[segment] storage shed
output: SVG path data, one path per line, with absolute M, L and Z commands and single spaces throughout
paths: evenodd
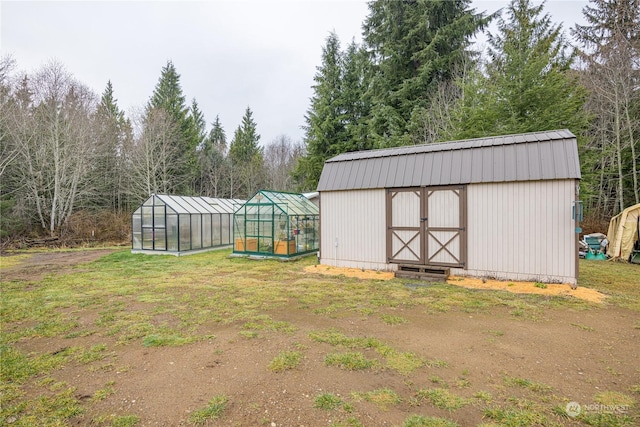
M 243 200 L 202 197 L 191 197 L 153 194 L 132 214 L 132 252 L 154 253 L 180 255 L 188 253 L 232 245 L 232 217 L 234 210 L 244 202 Z
M 319 244 L 319 211 L 317 206 L 302 194 L 260 190 L 243 205 L 236 210 L 233 218 L 234 254 L 272 256 L 285 258 L 318 252 Z
M 492 137 L 425 145 L 419 145 L 341 154 L 326 161 L 318 185 L 321 201 L 321 239 L 320 262 L 327 265 L 394 271 L 428 271 L 432 269 L 457 275 L 576 284 L 577 280 L 578 257 L 576 223 L 571 210 L 578 196 L 580 173 L 576 136 L 567 130 L 552 131 Z

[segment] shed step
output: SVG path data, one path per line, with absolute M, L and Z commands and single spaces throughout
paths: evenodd
M 446 281 L 450 272 L 450 268 L 429 266 L 405 265 L 399 265 L 398 269 L 395 273 L 395 277 L 402 278 L 419 279 L 433 281 Z

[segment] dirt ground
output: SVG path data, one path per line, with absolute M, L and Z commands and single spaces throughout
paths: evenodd
M 266 331 L 253 340 L 240 336 L 240 324 L 204 324 L 197 333 L 215 335 L 215 339 L 179 347 L 143 347 L 140 343 L 118 344 L 109 336 L 92 336 L 67 339 L 38 338 L 21 341 L 15 345 L 23 352 L 54 352 L 70 346 L 88 346 L 105 343 L 110 351 L 109 358 L 87 365 L 72 364 L 54 372 L 55 378 L 76 387 L 75 396 L 82 401 L 89 401 L 94 392 L 113 380 L 115 393 L 107 399 L 90 404 L 84 415 L 74 420 L 74 425 L 91 425 L 90 419 L 100 414 L 138 414 L 142 426 L 188 426 L 189 413 L 206 405 L 214 395 L 225 394 L 230 399 L 222 421 L 210 421 L 207 425 L 234 426 L 328 426 L 354 415 L 365 426 L 399 426 L 411 414 L 445 417 L 465 427 L 491 421 L 483 417 L 483 405 L 470 404 L 451 412 L 411 398 L 417 390 L 446 386 L 454 393 L 471 400 L 478 391 L 489 392 L 497 399 L 509 397 L 527 399 L 533 391 L 505 386 L 504 377 L 526 378 L 552 387 L 548 397 L 550 403 L 564 407 L 569 400 L 590 405 L 598 393 L 605 391 L 629 392 L 629 388 L 640 383 L 640 319 L 637 313 L 605 305 L 588 310 L 549 309 L 536 321 L 513 317 L 508 308 L 496 307 L 481 313 L 452 312 L 428 313 L 418 307 L 397 310 L 393 313 L 409 321 L 401 325 L 388 325 L 378 319 L 363 320 L 362 316 L 344 314 L 335 319 L 291 306 L 266 312 L 276 321 L 286 321 L 298 327 L 292 335 Z M 308 332 L 336 328 L 348 336 L 373 336 L 405 351 L 414 352 L 430 360 L 446 360 L 447 367 L 422 367 L 408 377 L 389 370 L 347 371 L 325 366 L 324 357 L 337 348 L 310 340 Z M 39 254 L 25 263 L 2 270 L 2 280 L 26 279 L 35 280 L 45 273 L 60 272 L 102 256 L 110 251 L 96 251 Z M 369 402 L 357 399 L 352 392 L 365 392 L 382 388 L 395 390 L 404 400 L 383 410 Z M 282 351 L 300 349 L 305 357 L 297 369 L 277 373 L 267 369 L 270 361 Z M 314 408 L 314 400 L 320 393 L 333 393 L 354 404 L 354 413 L 348 413 L 342 409 L 330 411 Z M 81 324 L 90 324 L 98 317 L 97 310 L 82 310 Z M 572 419 L 557 418 L 561 425 L 584 425 Z M 381 357 L 372 350 L 363 350 L 369 358 Z M 637 405 L 627 409 L 632 416 L 637 416 Z M 455 386 L 463 379 L 467 385 Z

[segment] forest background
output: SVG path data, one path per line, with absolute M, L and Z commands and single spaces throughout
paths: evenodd
M 100 95 L 93 92 L 60 63 L 54 61 L 31 73 L 16 73 L 17 65 L 11 56 L 0 58 L 0 232 L 4 244 L 44 236 L 71 241 L 92 239 L 124 242 L 128 238 L 131 211 L 152 193 L 246 198 L 262 187 L 282 191 L 314 191 L 325 160 L 344 152 L 526 132 L 569 128 L 578 138 L 582 176 L 580 195 L 586 210 L 585 231 L 604 231 L 609 218 L 639 200 L 640 82 L 640 0 L 593 0 L 582 10 L 586 24 L 568 29 L 572 39 L 545 11 L 544 4 L 535 5 L 528 0 L 512 0 L 502 12 L 489 15 L 470 9 L 471 0 L 375 0 L 368 4 L 369 13 L 362 24 L 362 42 L 343 45 L 334 32 L 327 37 L 313 83 L 313 94 L 306 112 L 303 141 L 293 141 L 285 133 L 263 145 L 251 108 L 247 106 L 240 125 L 229 134 L 217 116 L 209 128 L 195 98 L 188 101 L 183 93 L 179 73 L 171 60 L 167 62 L 145 107 L 129 116 L 119 107 L 111 81 Z M 485 31 L 489 49 L 477 52 L 472 38 Z M 497 30 L 486 30 L 493 21 Z

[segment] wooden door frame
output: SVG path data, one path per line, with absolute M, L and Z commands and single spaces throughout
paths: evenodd
M 410 264 L 430 266 L 441 266 L 467 269 L 467 185 L 451 185 L 449 186 L 431 186 L 396 188 L 386 188 L 386 253 L 387 263 L 402 264 Z M 456 191 L 459 199 L 458 211 L 459 209 L 458 233 L 454 235 L 460 238 L 460 251 L 458 259 L 459 263 L 449 263 L 431 262 L 427 259 L 428 231 L 428 196 L 435 191 L 445 191 L 447 190 Z M 419 229 L 416 235 L 411 238 L 409 242 L 401 241 L 406 244 L 401 250 L 418 236 L 420 240 L 420 254 L 416 257 L 420 260 L 414 261 L 393 260 L 393 240 L 394 230 L 415 230 L 415 227 L 394 227 L 392 223 L 392 203 L 394 192 L 414 192 L 419 197 L 420 213 Z M 450 231 L 452 227 L 443 227 L 443 230 L 438 227 L 433 231 Z M 442 246 L 451 256 L 455 258 L 446 248 L 446 243 Z M 409 249 L 414 254 L 413 250 Z
M 467 257 L 467 196 L 466 185 L 452 185 L 450 186 L 437 186 L 423 187 L 423 195 L 421 198 L 422 207 L 421 224 L 422 231 L 424 235 L 422 242 L 423 247 L 421 248 L 424 265 L 431 266 L 440 266 L 466 269 Z M 429 230 L 438 231 L 452 231 L 457 227 L 428 227 L 429 221 L 428 200 L 431 194 L 437 191 L 454 191 L 458 197 L 458 231 L 443 245 L 435 236 L 431 236 L 439 242 L 442 246 L 435 254 L 428 254 L 428 239 L 430 234 Z M 457 259 L 459 263 L 434 262 L 430 262 L 429 257 L 432 258 L 444 249 L 450 256 Z M 457 236 L 459 236 L 459 253 L 457 257 L 446 249 L 447 244 L 453 240 Z

